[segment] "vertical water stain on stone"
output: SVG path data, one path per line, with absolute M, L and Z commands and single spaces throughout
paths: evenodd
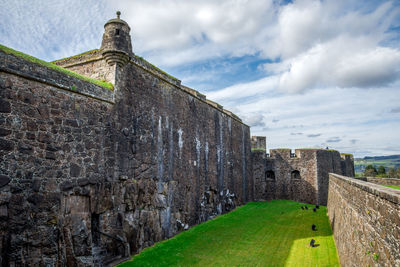
M 158 193 L 161 193 L 163 190 L 163 185 L 164 167 L 164 156 L 163 143 L 163 139 L 162 130 L 163 132 L 162 125 L 162 117 L 160 116 L 158 121 L 157 142 L 157 167 L 158 189 Z

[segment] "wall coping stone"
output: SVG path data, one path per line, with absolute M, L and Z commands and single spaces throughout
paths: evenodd
M 357 187 L 367 192 L 380 197 L 389 201 L 396 204 L 400 204 L 400 190 L 390 188 L 379 185 L 361 180 L 340 175 L 332 173 L 329 174 L 331 180 L 333 178 L 338 179 L 356 187 Z
M 92 61 L 96 61 L 102 59 L 102 55 L 100 49 L 94 49 L 76 55 L 56 60 L 51 62 L 51 63 L 65 67 L 73 66 Z
M 391 181 L 389 180 L 396 181 L 400 181 L 400 178 L 383 177 L 374 177 L 369 176 L 365 177 L 358 177 L 358 178 L 373 179 L 386 180 Z
M 20 57 L 0 51 L 0 71 L 12 74 L 43 83 L 74 93 L 82 95 L 113 104 L 114 104 L 114 91 L 110 90 L 89 82 L 77 78 L 47 67 L 36 63 L 31 62 Z

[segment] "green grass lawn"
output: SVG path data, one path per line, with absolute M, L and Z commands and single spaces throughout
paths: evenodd
M 383 185 L 383 186 L 396 189 L 400 190 L 400 186 L 390 185 Z
M 301 210 L 303 204 L 293 201 L 279 200 L 267 202 L 251 202 L 244 206 L 238 208 L 234 211 L 194 227 L 166 241 L 161 242 L 152 247 L 145 249 L 139 254 L 133 257 L 133 261 L 128 261 L 119 266 L 339 266 L 337 253 L 326 211 L 326 207 L 321 206 L 316 213 L 311 210 Z M 318 247 L 312 248 L 308 244 L 312 238 L 316 240 Z M 316 224 L 318 231 L 311 231 L 311 224 Z

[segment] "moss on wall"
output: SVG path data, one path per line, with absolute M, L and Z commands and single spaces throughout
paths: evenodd
M 34 57 L 15 50 L 7 47 L 0 44 L 0 50 L 5 53 L 7 54 L 11 54 L 29 61 L 49 68 L 79 79 L 95 84 L 108 89 L 113 90 L 113 84 L 108 82 L 98 80 L 84 76 L 66 69 L 49 62 L 44 61 Z

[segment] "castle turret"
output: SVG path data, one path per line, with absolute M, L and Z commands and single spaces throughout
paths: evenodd
M 102 53 L 108 64 L 112 65 L 116 64 L 120 66 L 124 66 L 128 62 L 130 58 L 133 54 L 131 40 L 130 31 L 130 27 L 125 21 L 120 19 L 121 12 L 117 11 L 117 18 L 109 20 L 104 26 L 105 30 L 103 36 L 102 43 L 101 47 Z

